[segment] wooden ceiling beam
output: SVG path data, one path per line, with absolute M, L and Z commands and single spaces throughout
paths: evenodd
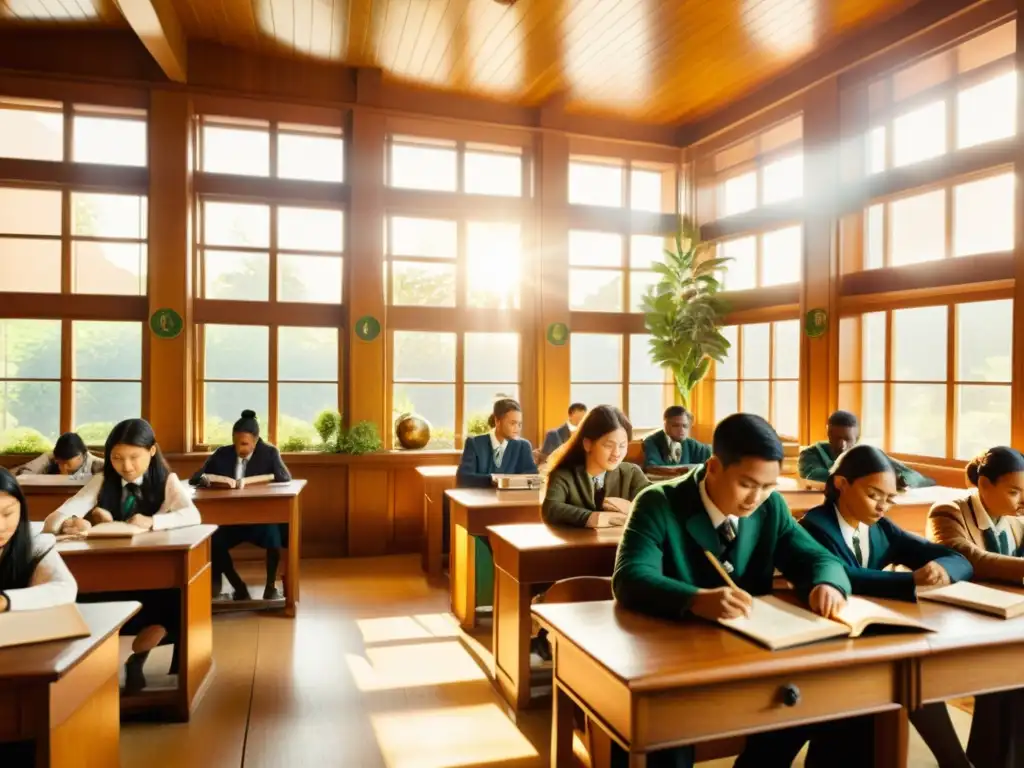
M 170 0 L 115 0 L 129 25 L 169 79 L 184 84 L 187 80 L 187 40 Z

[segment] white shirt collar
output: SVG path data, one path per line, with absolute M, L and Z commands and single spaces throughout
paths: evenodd
M 133 481 L 127 481 L 122 476 L 122 487 L 125 487 L 130 484 L 133 484 L 141 487 L 144 479 L 144 475 Z
M 1015 538 L 1012 525 L 1009 516 L 1003 516 L 993 520 L 987 510 L 983 503 L 979 493 L 975 490 L 972 494 L 972 503 L 977 516 L 979 528 L 981 531 L 992 529 L 998 533 L 1005 531 L 1008 535 L 1010 541 L 1015 542 Z
M 499 441 L 496 435 L 496 432 L 493 428 L 489 433 L 491 446 L 493 451 L 500 449 L 498 448 L 504 449 L 507 441 Z
M 855 552 L 853 542 L 854 535 L 858 535 L 861 551 L 862 559 L 861 566 L 866 567 L 869 560 L 869 537 L 870 529 L 865 523 L 861 522 L 855 528 L 848 523 L 839 511 L 837 505 L 834 508 L 839 527 L 845 542 L 851 552 Z
M 567 420 L 566 425 L 566 426 L 571 434 L 575 432 L 578 429 L 578 425 L 575 425 L 568 421 Z
M 603 489 L 605 484 L 606 476 L 607 472 L 604 471 L 597 475 L 591 475 L 591 481 L 597 489 Z
M 705 480 L 701 479 L 698 484 L 699 494 L 703 505 L 711 520 L 712 526 L 716 529 L 727 520 L 733 524 L 734 528 L 738 529 L 739 518 L 734 515 L 726 516 L 711 500 L 706 490 L 705 484 Z

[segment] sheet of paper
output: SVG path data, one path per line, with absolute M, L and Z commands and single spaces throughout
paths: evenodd
M 842 635 L 845 628 L 839 627 L 836 623 L 774 597 L 754 598 L 751 616 L 720 621 L 722 625 L 759 639 L 771 646 L 782 646 L 791 644 L 793 637 L 811 633 L 813 639 L 831 634 Z
M 13 611 L 0 614 L 0 648 L 82 637 L 87 637 L 91 632 L 75 603 L 53 608 L 29 611 Z

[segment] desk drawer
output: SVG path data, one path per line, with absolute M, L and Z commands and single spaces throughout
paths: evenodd
M 897 707 L 899 702 L 895 668 L 891 662 L 848 667 L 842 667 L 785 676 L 694 688 L 657 694 L 637 694 L 634 745 L 652 747 L 658 745 L 681 744 L 755 732 L 850 715 L 885 711 Z
M 1003 646 L 966 648 L 923 656 L 920 661 L 920 682 L 922 703 L 928 703 L 963 696 L 969 696 L 998 691 L 1024 687 L 1024 667 L 1019 663 L 1024 648 L 1021 644 Z

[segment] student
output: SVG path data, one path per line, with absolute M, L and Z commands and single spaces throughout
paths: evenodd
M 123 521 L 147 530 L 160 531 L 200 524 L 200 516 L 190 497 L 188 489 L 170 469 L 163 457 L 150 424 L 142 419 L 128 419 L 117 424 L 108 436 L 105 446 L 106 461 L 103 474 L 92 478 L 79 492 L 46 518 L 44 532 L 71 534 L 87 531 L 95 522 Z M 144 665 L 150 651 L 159 644 L 176 644 L 180 628 L 181 603 L 179 589 L 131 590 L 130 574 L 125 574 L 126 590 L 80 595 L 79 602 L 105 602 L 136 599 L 143 607 L 122 629 L 122 634 L 135 636 L 132 654 L 125 663 L 126 678 L 125 693 L 136 693 L 145 688 Z M 176 652 L 172 672 L 176 667 Z
M 65 475 L 75 479 L 87 479 L 102 472 L 104 460 L 90 454 L 83 440 L 77 433 L 69 432 L 62 435 L 57 439 L 52 453 L 42 454 L 31 461 L 14 469 L 14 475 L 31 474 Z
M 465 443 L 464 451 L 456 475 L 456 487 L 491 487 L 491 475 L 534 475 L 539 472 L 532 456 L 532 447 L 529 441 L 519 438 L 523 423 L 522 412 L 518 402 L 509 398 L 502 398 L 494 404 L 493 412 L 488 421 L 491 431 L 486 434 L 468 438 Z
M 651 484 L 638 466 L 623 462 L 632 434 L 632 425 L 620 409 L 607 405 L 600 405 L 587 414 L 580 428 L 549 460 L 547 489 L 542 507 L 542 517 L 546 524 L 578 527 L 623 526 L 633 500 L 640 491 Z
M 871 597 L 916 601 L 918 587 L 939 586 L 972 578 L 971 564 L 960 554 L 902 530 L 885 517 L 897 493 L 897 478 L 890 459 L 881 450 L 869 445 L 858 445 L 840 455 L 826 482 L 824 504 L 809 511 L 800 522 L 813 537 L 843 563 L 855 594 Z M 967 768 L 971 765 L 954 730 L 945 703 L 935 702 L 910 713 L 909 717 L 942 768 Z M 812 752 L 831 749 L 836 740 L 871 740 L 870 721 L 855 719 L 836 724 L 838 728 L 822 727 L 820 736 L 812 737 Z M 905 566 L 911 570 L 901 572 L 882 570 L 891 565 Z M 867 732 L 849 733 L 849 727 L 855 729 L 867 725 Z
M 273 475 L 273 482 L 286 482 L 292 480 L 277 448 L 264 442 L 260 437 L 259 425 L 254 410 L 244 410 L 233 426 L 233 444 L 220 447 L 212 453 L 203 466 L 190 480 L 191 485 L 209 486 L 208 475 L 218 475 L 236 479 L 264 475 Z M 281 599 L 284 595 L 275 587 L 281 551 L 288 539 L 288 524 L 254 524 L 244 525 L 219 526 L 212 538 L 211 553 L 213 569 L 212 578 L 214 597 L 221 595 L 222 576 L 226 575 L 233 590 L 233 600 L 252 600 L 247 586 L 234 567 L 229 550 L 241 543 L 247 542 L 266 549 L 266 584 L 263 594 L 263 600 Z
M 650 474 L 665 475 L 677 475 L 685 472 L 694 465 L 703 464 L 711 455 L 712 448 L 689 437 L 693 422 L 693 415 L 681 405 L 671 405 L 663 413 L 663 428 L 647 436 L 642 442 L 644 454 L 644 470 Z
M 976 579 L 1020 585 L 1024 574 L 1024 523 L 1017 517 L 1024 512 L 1024 455 L 1012 447 L 998 445 L 971 460 L 966 467 L 966 478 L 972 490 L 956 501 L 936 503 L 928 513 L 927 534 L 930 540 L 959 552 L 971 562 Z M 1024 765 L 1024 690 L 1018 689 L 976 697 L 967 752 L 968 757 L 977 767 Z
M 561 445 L 565 444 L 576 431 L 583 419 L 587 413 L 587 407 L 583 403 L 575 402 L 569 406 L 567 421 L 559 427 L 548 431 L 543 442 L 541 453 L 549 458 Z
M 841 610 L 852 587 L 841 563 L 795 522 L 782 497 L 774 491 L 783 458 L 783 447 L 773 428 L 759 416 L 739 412 L 720 421 L 714 432 L 711 458 L 685 476 L 649 487 L 636 498 L 619 546 L 612 581 L 614 596 L 627 609 L 674 620 L 690 614 L 712 621 L 743 616 L 751 610 L 751 596 L 772 592 L 774 571 L 778 568 L 817 615 L 830 616 Z M 771 768 L 791 765 L 778 757 L 795 737 L 784 731 L 748 737 L 746 749 L 734 765 Z M 693 766 L 693 747 L 683 747 L 648 755 L 647 765 L 652 766 Z M 740 589 L 727 586 L 705 556 L 705 550 L 717 555 Z M 624 751 L 613 745 L 613 765 L 625 765 L 628 759 Z M 871 764 L 858 761 L 850 749 L 851 766 Z
M 0 612 L 41 609 L 74 603 L 77 593 L 77 583 L 55 548 L 56 542 L 53 536 L 48 534 L 32 535 L 26 498 L 14 477 L 6 468 L 0 468 Z
M 798 473 L 801 478 L 822 483 L 827 480 L 830 468 L 839 455 L 857 443 L 859 439 L 859 425 L 857 417 L 848 411 L 839 410 L 828 416 L 827 431 L 828 440 L 815 443 L 800 452 L 798 462 Z M 890 457 L 897 475 L 897 482 L 900 489 L 936 486 L 936 482 Z

